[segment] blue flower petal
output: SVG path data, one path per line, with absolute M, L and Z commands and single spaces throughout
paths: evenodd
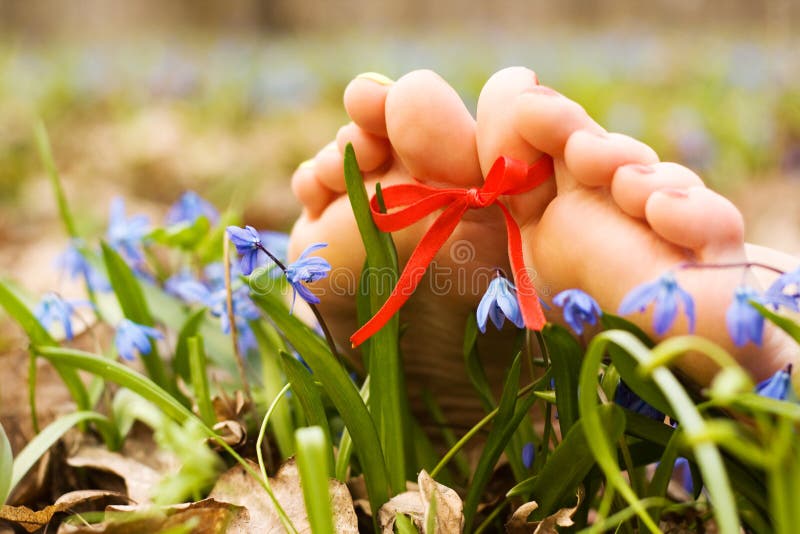
M 661 285 L 657 280 L 656 282 L 646 283 L 636 287 L 629 293 L 624 298 L 620 304 L 617 312 L 621 315 L 627 315 L 636 312 L 643 312 L 652 301 L 656 299 L 661 289 Z
M 762 396 L 779 400 L 786 400 L 791 386 L 791 365 L 786 368 L 778 371 L 771 377 L 759 383 L 755 388 L 755 392 Z

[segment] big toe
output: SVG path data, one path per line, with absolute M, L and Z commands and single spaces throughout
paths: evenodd
M 534 71 L 523 67 L 510 67 L 497 72 L 486 82 L 479 97 L 477 111 L 477 148 L 481 167 L 485 176 L 498 157 L 505 156 L 524 161 L 530 164 L 542 157 L 543 153 L 520 135 L 515 127 L 515 108 L 508 103 L 514 102 L 518 96 L 538 86 L 538 80 Z M 509 205 L 520 223 L 523 224 L 540 216 L 547 204 L 554 198 L 556 192 L 555 181 L 551 180 L 529 192 L 509 198 Z
M 410 174 L 421 181 L 466 187 L 480 185 L 482 177 L 476 149 L 475 132 L 475 121 L 454 89 L 438 75 L 429 70 L 418 70 L 405 75 L 392 85 L 388 92 L 385 105 L 387 131 L 392 147 Z

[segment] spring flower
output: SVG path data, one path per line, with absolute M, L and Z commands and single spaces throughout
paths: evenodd
M 144 356 L 152 351 L 151 340 L 159 339 L 163 339 L 163 334 L 154 328 L 135 323 L 127 319 L 123 319 L 116 327 L 115 346 L 120 356 L 128 360 L 133 360 L 137 351 Z
M 149 223 L 148 218 L 143 215 L 134 216 L 130 218 L 126 218 L 124 201 L 121 197 L 117 197 L 112 201 L 107 235 L 110 245 L 119 252 L 123 253 L 127 258 L 135 263 L 142 263 L 143 257 L 139 247 L 144 236 L 146 235 Z
M 693 332 L 695 321 L 694 304 L 691 295 L 679 286 L 672 273 L 665 273 L 656 281 L 643 284 L 635 288 L 624 298 L 619 307 L 619 314 L 626 315 L 635 312 L 643 312 L 651 302 L 654 302 L 654 310 L 653 327 L 657 335 L 661 336 L 668 331 L 676 319 L 678 311 L 678 298 L 683 302 L 684 311 L 689 322 L 689 332 Z
M 111 289 L 110 285 L 104 276 L 88 262 L 83 254 L 80 250 L 77 242 L 74 239 L 68 246 L 66 250 L 56 259 L 56 267 L 64 273 L 71 279 L 75 279 L 79 276 L 83 277 L 89 288 L 93 291 L 107 291 Z
M 166 222 L 169 226 L 185 222 L 191 224 L 195 222 L 199 217 L 204 216 L 212 224 L 216 224 L 219 220 L 219 214 L 213 205 L 201 197 L 193 191 L 187 191 L 181 196 L 177 202 L 170 207 L 166 217 Z
M 304 284 L 314 282 L 320 279 L 327 277 L 331 267 L 327 260 L 318 256 L 314 256 L 308 257 L 310 253 L 322 248 L 327 247 L 327 243 L 316 243 L 311 245 L 304 250 L 296 261 L 288 265 L 285 272 L 286 277 L 293 289 L 293 296 L 291 310 L 293 310 L 297 294 L 307 302 L 313 304 L 319 303 L 320 299 L 309 290 Z
M 686 492 L 690 495 L 694 495 L 694 485 L 690 466 L 687 459 L 683 457 L 678 457 L 674 463 L 672 479 L 678 481 Z
M 629 388 L 625 382 L 620 380 L 616 390 L 614 400 L 616 404 L 634 412 L 652 419 L 660 421 L 664 421 L 665 414 L 650 405 L 642 399 L 634 392 Z
M 597 302 L 588 294 L 578 289 L 569 289 L 559 293 L 553 298 L 553 302 L 556 306 L 563 307 L 564 319 L 570 326 L 577 335 L 582 335 L 585 325 L 595 325 L 602 312 Z
M 764 294 L 762 300 L 765 304 L 773 306 L 776 309 L 781 306 L 796 312 L 800 312 L 800 267 L 779 277 L 768 289 Z M 787 294 L 787 290 L 794 286 L 794 291 Z
M 523 464 L 526 469 L 530 469 L 532 467 L 535 457 L 535 445 L 531 442 L 527 442 L 523 447 L 521 453 L 522 460 Z
M 261 239 L 257 231 L 251 225 L 244 228 L 233 226 L 227 226 L 227 232 L 231 241 L 235 246 L 238 253 L 242 255 L 241 262 L 241 270 L 244 275 L 249 275 L 257 265 L 259 250 L 261 246 Z
M 524 328 L 524 323 L 516 293 L 516 288 L 509 280 L 502 276 L 498 275 L 490 283 L 477 308 L 477 320 L 480 331 L 484 334 L 489 317 L 498 330 L 502 328 L 506 317 L 519 328 Z
M 753 288 L 745 286 L 739 286 L 735 292 L 733 301 L 726 313 L 726 322 L 729 333 L 736 346 L 740 347 L 751 341 L 760 347 L 762 340 L 764 325 L 764 317 L 750 304 L 751 300 L 760 301 L 758 294 Z
M 34 314 L 37 319 L 45 328 L 49 328 L 54 322 L 62 325 L 66 340 L 72 340 L 74 336 L 71 321 L 72 316 L 76 314 L 75 306 L 84 305 L 92 306 L 87 301 L 73 300 L 65 300 L 58 295 L 52 292 L 44 295 L 34 310 Z
M 786 400 L 790 390 L 791 384 L 791 375 L 792 367 L 790 363 L 786 368 L 778 371 L 769 378 L 756 385 L 755 392 L 759 395 L 779 400 Z

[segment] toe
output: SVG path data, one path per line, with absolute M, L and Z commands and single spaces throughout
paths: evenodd
M 393 84 L 386 99 L 386 118 L 388 135 L 394 149 L 410 174 L 423 181 L 462 186 L 480 185 L 482 178 L 476 150 L 475 133 L 475 121 L 454 89 L 436 74 L 431 71 L 422 70 L 409 73 Z
M 385 137 L 387 135 L 386 130 L 385 101 L 392 81 L 385 77 L 374 73 L 365 73 L 357 77 L 350 82 L 344 92 L 344 105 L 348 114 L 354 122 L 364 130 L 374 135 Z
M 316 219 L 335 196 L 333 192 L 321 184 L 317 179 L 315 170 L 317 165 L 314 160 L 308 160 L 300 165 L 292 177 L 291 186 L 293 193 L 303 206 L 309 219 Z
M 603 132 L 603 128 L 593 121 L 580 105 L 548 87 L 544 86 L 535 86 L 525 91 L 517 97 L 513 104 L 514 125 L 519 134 L 531 145 L 557 158 L 562 157 L 568 139 L 575 131 L 580 130 Z
M 346 189 L 344 177 L 343 160 L 342 154 L 339 150 L 336 142 L 331 142 L 322 149 L 314 158 L 316 170 L 316 176 L 320 183 L 335 193 L 344 193 Z
M 622 165 L 637 163 L 642 164 L 652 164 L 658 162 L 658 157 L 654 150 L 644 143 L 623 134 L 601 132 L 594 130 L 578 130 L 568 138 L 564 151 L 564 157 L 567 168 L 575 179 L 582 184 L 590 187 L 605 186 L 609 185 L 616 170 Z
M 679 189 L 664 189 L 654 192 L 646 202 L 645 210 L 646 220 L 654 231 L 668 241 L 676 245 L 693 250 L 700 261 L 722 261 L 731 256 L 738 258 L 742 254 L 744 241 L 744 227 L 742 215 L 730 201 L 709 189 L 698 186 Z
M 683 189 L 704 185 L 702 179 L 687 167 L 670 162 L 663 162 L 651 165 L 637 164 L 622 165 L 616 169 L 611 184 L 611 193 L 616 203 L 624 212 L 633 217 L 640 218 L 645 218 L 645 206 L 650 196 L 656 191 L 667 188 L 676 189 Z
M 388 160 L 390 153 L 390 147 L 387 139 L 369 133 L 353 123 L 341 127 L 336 136 L 336 142 L 340 153 L 344 153 L 347 144 L 352 143 L 358 164 L 360 169 L 365 172 L 373 171 L 382 165 Z
M 478 101 L 476 134 L 478 155 L 482 171 L 486 175 L 496 159 L 502 155 L 532 163 L 544 155 L 520 135 L 514 126 L 515 116 L 515 109 L 508 105 L 524 92 L 539 85 L 536 75 L 532 70 L 522 67 L 511 67 L 500 71 L 493 75 L 483 87 Z M 542 213 L 555 194 L 555 181 L 550 181 L 538 188 L 525 194 L 509 198 L 509 204 L 519 223 L 523 224 Z

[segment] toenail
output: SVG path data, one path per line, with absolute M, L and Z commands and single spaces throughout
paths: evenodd
M 650 174 L 655 172 L 654 167 L 650 165 L 640 164 L 631 164 L 626 166 L 641 174 Z
M 388 77 L 382 74 L 375 72 L 367 72 L 359 74 L 355 78 L 368 80 L 377 83 L 381 85 L 391 85 L 395 82 Z
M 523 93 L 531 93 L 552 96 L 558 95 L 559 93 L 549 87 L 542 85 L 538 85 L 531 87 L 524 90 Z
M 313 167 L 315 165 L 315 161 L 313 158 L 304 161 L 298 165 L 298 169 L 304 169 Z
M 689 193 L 688 189 L 670 188 L 664 188 L 666 189 L 661 189 L 656 192 L 665 194 L 673 198 L 689 198 Z

